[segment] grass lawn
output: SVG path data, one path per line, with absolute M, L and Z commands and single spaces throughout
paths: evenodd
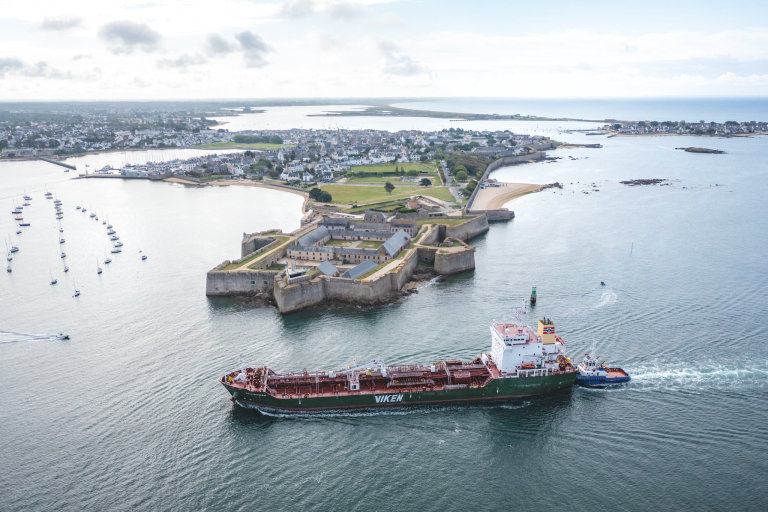
M 429 174 L 420 174 L 419 179 L 423 177 L 427 177 L 432 181 L 433 185 L 440 185 L 441 181 L 438 175 L 437 169 L 434 163 L 405 162 L 394 164 L 378 164 L 359 166 L 352 166 L 348 178 L 348 183 L 371 184 L 384 184 L 387 180 L 396 185 L 403 182 L 401 176 L 387 176 L 379 177 L 375 176 L 357 177 L 352 174 L 360 171 L 369 173 L 390 172 L 394 172 L 396 167 L 403 168 L 406 172 L 412 170 Z
M 379 241 L 360 241 L 357 246 L 358 248 L 371 249 L 377 249 L 383 245 L 383 242 Z
M 355 202 L 359 204 L 366 203 L 379 202 L 403 198 L 418 195 L 424 195 L 434 197 L 441 200 L 449 202 L 454 202 L 455 200 L 447 187 L 396 186 L 391 194 L 387 193 L 383 186 L 371 186 L 339 185 L 331 184 L 329 185 L 321 185 L 320 188 L 330 193 L 333 198 L 333 203 L 342 204 L 351 204 Z
M 420 227 L 426 224 L 443 224 L 451 226 L 459 225 L 464 223 L 472 219 L 468 218 L 457 217 L 455 218 L 450 217 L 446 218 L 432 218 L 418 219 L 417 223 Z
M 196 147 L 203 149 L 218 149 L 222 148 L 241 149 L 252 149 L 275 150 L 284 147 L 296 147 L 294 145 L 263 143 L 246 143 L 224 142 L 215 143 L 198 146 Z
M 333 239 L 326 241 L 323 245 L 327 246 L 338 247 L 347 247 L 352 244 L 353 241 L 349 240 Z
M 223 268 L 222 270 L 233 270 L 239 268 L 244 268 L 248 265 L 266 255 L 267 254 L 270 254 L 285 244 L 291 238 L 288 236 L 279 235 L 274 237 L 279 240 L 279 242 L 276 247 L 272 250 L 265 254 L 263 251 L 257 251 L 256 253 L 239 263 L 231 263 Z

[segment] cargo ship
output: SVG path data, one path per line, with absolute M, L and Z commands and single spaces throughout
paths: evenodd
M 491 353 L 482 353 L 473 361 L 449 360 L 428 364 L 387 365 L 379 360 L 337 371 L 309 371 L 278 373 L 266 367 L 239 369 L 220 377 L 219 382 L 232 394 L 232 401 L 238 406 L 256 409 L 264 413 L 306 413 L 352 409 L 365 409 L 398 406 L 414 406 L 435 404 L 507 401 L 546 393 L 573 386 L 577 373 L 564 351 L 564 341 L 556 335 L 554 324 L 546 318 L 539 321 L 537 332 L 521 322 L 491 323 Z

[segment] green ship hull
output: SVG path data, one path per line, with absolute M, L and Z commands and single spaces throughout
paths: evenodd
M 577 372 L 565 372 L 552 375 L 521 377 L 502 377 L 491 380 L 486 386 L 458 387 L 448 389 L 411 391 L 407 390 L 378 393 L 368 392 L 294 396 L 274 396 L 265 392 L 254 392 L 226 383 L 222 383 L 232 396 L 235 403 L 240 406 L 258 409 L 267 412 L 316 412 L 351 409 L 366 409 L 384 407 L 397 407 L 452 403 L 489 402 L 511 400 L 543 394 L 570 387 L 574 384 Z

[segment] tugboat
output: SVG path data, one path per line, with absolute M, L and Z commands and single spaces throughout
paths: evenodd
M 587 353 L 582 361 L 577 367 L 578 375 L 576 378 L 576 383 L 587 387 L 597 387 L 628 382 L 630 378 L 629 374 L 621 368 L 615 367 L 608 367 L 606 363 L 599 359 L 599 357 L 594 357 Z
M 546 318 L 539 321 L 537 332 L 521 322 L 491 323 L 491 353 L 482 353 L 472 361 L 449 360 L 428 364 L 387 365 L 379 360 L 337 371 L 278 373 L 266 367 L 244 368 L 223 375 L 218 380 L 232 396 L 232 401 L 238 406 L 256 409 L 260 412 L 306 413 L 333 410 L 429 405 L 443 403 L 498 402 L 543 394 L 573 386 L 577 373 L 564 353 L 564 341 L 555 335 L 553 322 Z

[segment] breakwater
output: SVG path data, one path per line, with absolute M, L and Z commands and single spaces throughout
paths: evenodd
M 72 170 L 77 170 L 76 166 L 59 161 L 50 159 L 43 157 L 38 157 L 39 160 L 56 165 Z

